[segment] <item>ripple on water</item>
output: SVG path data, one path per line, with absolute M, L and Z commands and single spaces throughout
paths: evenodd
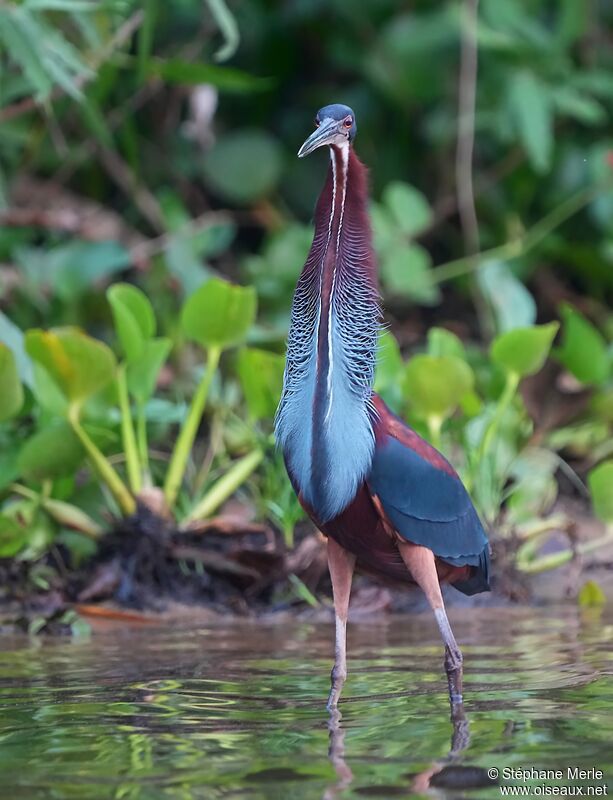
M 432 620 L 426 615 L 352 624 L 349 639 L 350 671 L 340 720 L 329 721 L 324 709 L 332 646 L 332 625 L 302 623 L 277 625 L 234 624 L 204 629 L 134 627 L 96 633 L 87 642 L 46 641 L 34 647 L 27 639 L 0 641 L 0 769 L 7 798 L 154 800 L 169 798 L 308 798 L 416 796 L 433 791 L 488 797 L 487 767 L 595 767 L 613 775 L 610 743 L 613 738 L 613 666 L 611 613 L 599 621 L 584 621 L 575 609 L 563 608 L 556 613 L 507 611 L 466 612 L 453 621 L 458 639 L 464 643 L 468 723 L 450 724 L 441 660 L 443 656 Z

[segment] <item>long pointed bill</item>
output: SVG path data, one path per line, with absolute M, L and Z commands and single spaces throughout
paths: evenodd
M 339 124 L 338 120 L 330 119 L 325 119 L 320 125 L 302 145 L 298 152 L 298 157 L 301 158 L 309 154 L 319 147 L 332 143 L 339 132 Z

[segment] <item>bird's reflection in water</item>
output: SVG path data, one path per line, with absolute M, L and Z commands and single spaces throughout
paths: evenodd
M 353 780 L 353 774 L 345 759 L 345 738 L 346 732 L 341 723 L 342 716 L 338 708 L 333 708 L 330 712 L 328 723 L 329 737 L 329 743 L 328 756 L 335 770 L 337 778 L 336 782 L 327 788 L 323 796 L 322 800 L 331 800 L 339 796 L 339 794 L 349 787 Z
M 493 784 L 484 769 L 467 765 L 460 765 L 455 763 L 462 752 L 466 750 L 470 742 L 469 721 L 463 706 L 458 703 L 452 707 L 450 722 L 452 727 L 450 749 L 445 757 L 432 763 L 429 768 L 413 776 L 412 783 L 408 789 L 417 794 L 422 793 L 438 795 L 441 790 L 473 788 L 487 786 Z M 353 782 L 353 773 L 345 758 L 345 736 L 346 732 L 341 723 L 342 717 L 338 709 L 332 709 L 328 720 L 329 744 L 328 756 L 336 772 L 336 781 L 327 788 L 321 800 L 333 800 L 341 795 Z

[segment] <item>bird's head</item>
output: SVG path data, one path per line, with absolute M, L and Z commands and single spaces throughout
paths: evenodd
M 350 107 L 342 104 L 333 104 L 321 108 L 317 113 L 315 119 L 316 130 L 305 141 L 298 152 L 298 157 L 302 158 L 322 146 L 326 145 L 330 146 L 334 145 L 341 146 L 352 142 L 357 132 L 357 127 L 354 113 Z

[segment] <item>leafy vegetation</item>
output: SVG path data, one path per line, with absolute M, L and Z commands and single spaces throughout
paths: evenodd
M 580 554 L 601 552 L 611 538 L 611 459 L 613 455 L 613 198 L 611 54 L 606 35 L 613 11 L 610 6 L 536 0 L 481 0 L 476 28 L 456 3 L 421 2 L 408 10 L 391 3 L 291 5 L 274 14 L 259 0 L 227 6 L 223 2 L 167 4 L 124 0 L 28 0 L 4 3 L 0 11 L 2 80 L 0 84 L 0 226 L 0 557 L 39 566 L 57 545 L 67 550 L 74 567 L 101 545 L 113 516 L 132 517 L 144 503 L 185 532 L 195 530 L 236 493 L 252 515 L 278 529 L 289 548 L 303 516 L 272 440 L 272 421 L 281 386 L 284 342 L 293 287 L 310 243 L 309 217 L 323 177 L 324 159 L 300 163 L 294 156 L 318 106 L 337 100 L 353 105 L 358 121 L 357 149 L 372 171 L 372 225 L 389 328 L 382 335 L 376 388 L 393 409 L 445 452 L 462 473 L 498 549 L 526 574 L 554 567 Z M 576 539 L 575 509 L 605 523 L 602 536 Z M 479 65 L 476 79 L 457 65 L 473 42 Z M 312 591 L 294 575 L 289 591 L 305 599 Z M 549 550 L 560 529 L 569 537 L 568 548 Z M 460 105 L 473 86 L 475 107 Z

